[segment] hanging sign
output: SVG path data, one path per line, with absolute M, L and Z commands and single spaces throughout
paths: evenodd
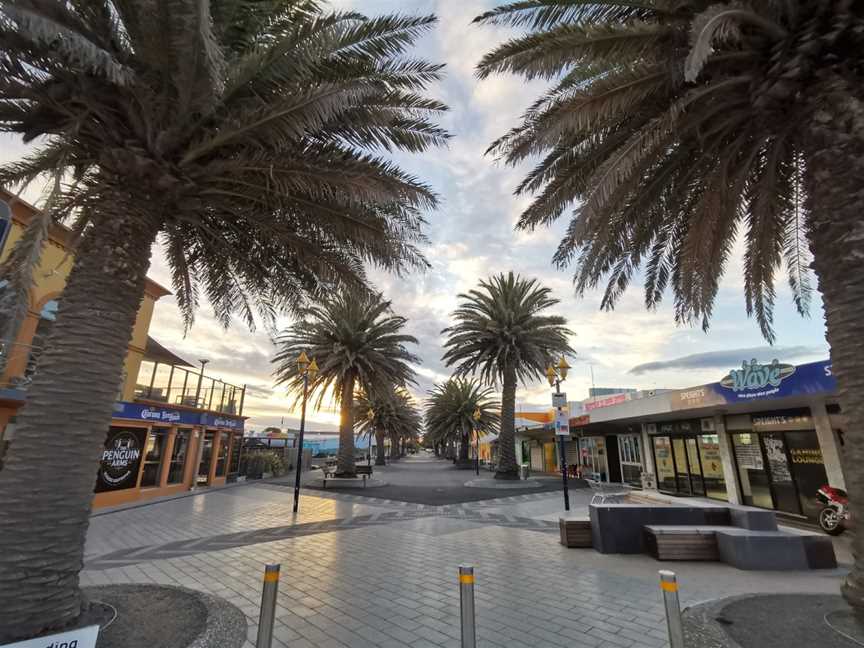
M 95 492 L 101 492 L 130 488 L 136 485 L 147 429 L 111 427 L 102 454 L 100 467 L 98 471 Z
M 95 648 L 99 630 L 99 625 L 94 625 L 58 634 L 51 635 L 0 646 L 0 648 Z
M 552 403 L 553 407 L 557 408 L 561 408 L 566 407 L 567 403 L 567 398 L 566 393 L 554 393 L 552 396 Z
M 556 415 L 555 430 L 556 435 L 569 437 L 570 433 L 569 428 L 569 415 L 565 408 L 561 407 L 557 411 Z

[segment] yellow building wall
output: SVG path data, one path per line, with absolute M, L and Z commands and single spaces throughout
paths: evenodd
M 61 226 L 53 226 L 51 230 L 48 243 L 44 246 L 40 263 L 33 276 L 35 284 L 31 290 L 27 316 L 20 329 L 4 374 L 0 378 L 0 384 L 7 384 L 11 378 L 23 375 L 26 368 L 30 347 L 38 324 L 40 311 L 46 302 L 60 297 L 72 267 L 73 258 L 69 246 L 70 232 Z M 144 298 L 133 331 L 125 363 L 125 380 L 118 396 L 124 400 L 132 399 L 147 340 L 148 333 L 156 300 L 170 292 L 148 279 Z M 0 198 L 11 205 L 13 216 L 13 225 L 4 247 L 0 252 L 0 264 L 6 259 L 14 245 L 23 235 L 26 225 L 37 212 L 36 208 L 0 190 Z

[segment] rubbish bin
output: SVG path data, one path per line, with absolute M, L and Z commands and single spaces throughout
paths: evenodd
M 529 478 L 529 465 L 523 463 L 520 467 L 520 479 L 525 480 Z

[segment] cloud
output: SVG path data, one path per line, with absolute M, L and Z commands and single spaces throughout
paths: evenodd
M 827 351 L 819 347 L 802 346 L 782 347 L 761 346 L 757 347 L 732 349 L 691 354 L 665 361 L 657 361 L 640 364 L 632 368 L 628 373 L 636 375 L 640 375 L 651 372 L 673 369 L 693 370 L 698 369 L 723 369 L 739 365 L 745 359 L 755 358 L 760 359 L 779 359 L 787 361 L 815 356 L 825 356 Z

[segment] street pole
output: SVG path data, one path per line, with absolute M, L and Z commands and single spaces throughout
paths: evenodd
M 303 452 L 303 445 L 305 426 L 306 403 L 308 394 L 308 388 L 309 376 L 308 370 L 303 373 L 303 396 L 301 408 L 301 415 L 296 466 L 295 483 L 293 503 L 293 513 L 297 513 L 298 511 L 302 464 Z
M 479 478 L 479 431 L 475 426 L 475 473 Z
M 563 435 L 558 435 L 559 443 L 559 451 L 561 466 L 565 511 L 570 512 L 569 492 L 567 469 L 565 439 Z M 556 379 L 556 394 L 560 394 L 560 380 Z

